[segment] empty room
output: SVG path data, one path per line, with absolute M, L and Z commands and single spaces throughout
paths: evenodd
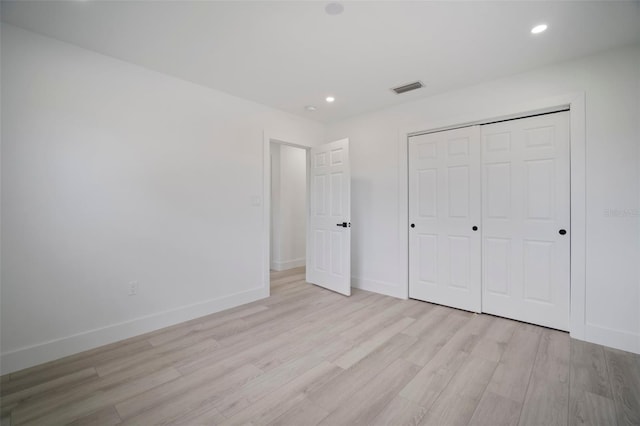
M 0 0 L 0 189 L 0 425 L 288 425 L 292 426 L 473 425 L 640 425 L 640 1 L 428 1 Z

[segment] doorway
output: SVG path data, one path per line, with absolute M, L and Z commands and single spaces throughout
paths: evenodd
M 305 283 L 305 273 L 307 238 L 308 172 L 308 150 L 303 147 L 278 142 L 270 141 L 270 163 L 271 167 L 270 186 L 270 246 L 269 253 L 270 285 L 272 290 L 277 286 L 292 283 Z
M 295 268 L 295 258 L 288 262 L 277 255 L 272 257 L 272 244 L 278 237 L 272 239 L 271 235 L 279 231 L 272 229 L 272 157 L 271 152 L 273 148 L 280 149 L 279 159 L 282 163 L 282 147 L 291 147 L 305 150 L 305 220 L 305 282 L 316 285 L 347 296 L 351 295 L 350 250 L 351 230 L 349 142 L 348 138 L 318 145 L 312 147 L 284 142 L 264 134 L 263 177 L 263 192 L 264 208 L 263 212 L 264 246 L 263 256 L 264 273 L 263 278 L 265 298 L 271 294 L 271 274 L 282 275 L 284 271 Z M 288 179 L 280 173 L 275 178 L 281 182 L 274 187 L 280 189 L 283 181 Z M 291 227 L 290 223 L 279 221 L 281 227 Z M 282 271 L 272 272 L 272 266 Z M 282 200 L 277 200 L 276 204 L 282 205 Z M 290 231 L 285 230 L 285 235 Z

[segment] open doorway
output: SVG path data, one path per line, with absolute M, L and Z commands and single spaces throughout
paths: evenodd
M 307 180 L 308 150 L 302 147 L 271 141 L 270 146 L 271 178 L 270 183 L 270 259 L 270 285 L 271 291 L 299 286 L 305 283 L 305 272 L 307 240 L 307 207 L 308 189 Z
M 297 267 L 296 263 L 306 265 L 294 273 L 297 277 L 285 280 L 310 283 L 347 296 L 351 295 L 351 256 L 350 179 L 349 142 L 347 138 L 311 147 L 283 142 L 265 135 L 264 142 L 264 168 L 263 191 L 265 203 L 263 213 L 265 234 L 269 235 L 264 240 L 264 270 L 265 296 L 271 295 L 271 276 L 284 277 Z M 300 184 L 305 194 L 296 198 L 305 200 L 303 222 L 298 221 L 296 226 L 284 212 L 291 211 L 283 198 L 283 189 L 293 182 Z M 298 162 L 298 177 L 291 177 L 282 171 L 283 160 L 290 152 L 288 148 L 304 149 L 305 166 L 303 174 L 301 164 Z M 292 233 L 296 230 L 304 229 L 304 240 L 298 239 L 297 248 L 303 240 L 304 255 L 286 257 L 287 251 L 281 251 L 277 246 L 273 249 L 272 244 L 291 242 L 292 235 L 302 236 L 300 232 Z M 275 202 L 271 201 L 273 188 L 276 192 Z M 273 215 L 272 204 L 277 211 Z M 274 179 L 272 168 L 276 170 Z M 277 152 L 272 156 L 272 149 Z

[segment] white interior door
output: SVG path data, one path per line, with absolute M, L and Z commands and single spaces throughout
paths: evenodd
M 481 224 L 480 140 L 479 126 L 463 128 L 411 137 L 409 141 L 409 253 L 409 297 L 476 312 L 481 310 L 481 245 L 480 228 Z
M 561 112 L 482 126 L 483 204 L 483 296 L 482 311 L 562 330 L 568 330 L 569 315 L 570 263 L 570 223 L 569 112 Z
M 307 281 L 345 295 L 351 295 L 350 248 L 350 184 L 349 143 L 348 138 L 311 148 L 310 185 L 310 203 L 306 277 Z

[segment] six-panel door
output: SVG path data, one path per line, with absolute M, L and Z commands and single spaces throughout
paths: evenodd
M 350 185 L 349 144 L 348 139 L 345 139 L 311 148 L 309 239 L 307 261 L 307 281 L 345 295 L 351 294 L 350 250 Z
M 411 227 L 409 231 L 410 254 L 409 271 L 409 296 L 413 298 L 472 311 L 480 312 L 481 278 L 481 268 L 480 253 L 481 241 L 479 229 L 481 216 L 480 205 L 480 158 L 479 127 L 475 126 L 411 137 L 409 143 L 409 214 Z
M 570 221 L 569 112 L 561 112 L 482 126 L 483 236 L 483 311 L 488 313 L 568 331 L 569 317 L 570 261 Z

